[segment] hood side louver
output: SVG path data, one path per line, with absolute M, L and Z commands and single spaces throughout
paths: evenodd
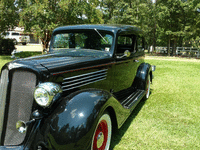
M 62 87 L 63 91 L 68 91 L 72 89 L 78 88 L 89 84 L 97 82 L 103 80 L 105 80 L 107 75 L 107 69 L 102 69 L 104 70 L 101 70 L 93 72 L 88 73 L 75 76 L 69 77 L 62 80 L 64 80 L 62 84 Z

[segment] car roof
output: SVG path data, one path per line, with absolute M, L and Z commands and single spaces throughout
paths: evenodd
M 142 30 L 134 26 L 128 25 L 119 25 L 121 24 L 113 25 L 100 24 L 98 25 L 76 25 L 64 26 L 56 28 L 53 32 L 53 34 L 56 32 L 60 32 L 66 30 L 87 30 L 91 29 L 104 30 L 109 31 L 115 33 L 119 32 L 117 33 L 132 34 L 141 34 L 142 32 Z

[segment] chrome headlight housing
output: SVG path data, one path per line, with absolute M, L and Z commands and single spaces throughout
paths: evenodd
M 43 107 L 48 107 L 52 104 L 55 99 L 56 96 L 60 93 L 62 93 L 62 89 L 61 89 L 60 85 L 59 85 L 55 83 L 49 82 L 44 82 L 46 83 L 42 83 L 37 86 L 34 92 L 34 96 L 35 100 L 37 103 L 39 105 Z

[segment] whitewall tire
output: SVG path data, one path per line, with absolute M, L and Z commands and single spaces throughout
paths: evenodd
M 111 139 L 112 128 L 112 124 L 110 116 L 108 113 L 104 113 L 99 120 L 94 133 L 93 136 L 92 141 L 91 150 L 109 150 Z

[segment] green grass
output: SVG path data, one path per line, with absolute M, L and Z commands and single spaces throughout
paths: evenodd
M 186 59 L 181 59 L 183 61 L 176 61 L 180 59 L 170 59 L 165 60 L 163 58 L 148 59 L 148 57 L 145 61 L 151 64 L 156 65 L 156 71 L 154 72 L 154 76 L 153 85 L 151 85 L 151 93 L 150 97 L 147 101 L 139 103 L 139 104 L 128 119 L 121 129 L 114 133 L 111 144 L 111 149 L 118 150 L 130 150 L 137 149 L 135 150 L 158 149 L 178 149 L 176 150 L 185 149 L 200 149 L 200 120 L 199 116 L 200 112 L 200 61 L 189 61 Z
M 41 55 L 43 53 L 41 52 L 34 52 L 22 51 L 24 52 L 16 53 L 15 56 L 20 58 L 24 58 L 37 55 Z
M 12 60 L 10 56 L 0 56 L 0 71 L 2 67 L 8 62 L 13 60 L 13 58 Z
M 21 53 L 16 53 L 15 56 L 19 58 L 23 58 L 37 55 L 41 55 L 43 53 L 39 52 L 19 52 Z M 10 57 L 12 56 L 0 56 L 0 71 L 1 69 L 4 65 L 5 64 L 8 62 L 13 61 L 11 60 L 15 60 Z
M 154 78 L 153 83 L 151 86 L 151 93 L 150 98 L 146 101 L 141 101 L 128 119 L 122 127 L 117 131 L 113 133 L 111 144 L 111 149 L 118 150 L 141 150 L 168 149 L 179 150 L 186 149 L 184 150 L 192 149 L 200 149 L 200 120 L 199 116 L 200 112 L 200 60 L 193 61 L 183 58 L 155 57 L 154 59 L 147 57 L 146 62 L 156 65 L 156 70 L 154 73 Z M 0 56 L 0 69 L 6 62 L 11 61 L 10 56 Z

